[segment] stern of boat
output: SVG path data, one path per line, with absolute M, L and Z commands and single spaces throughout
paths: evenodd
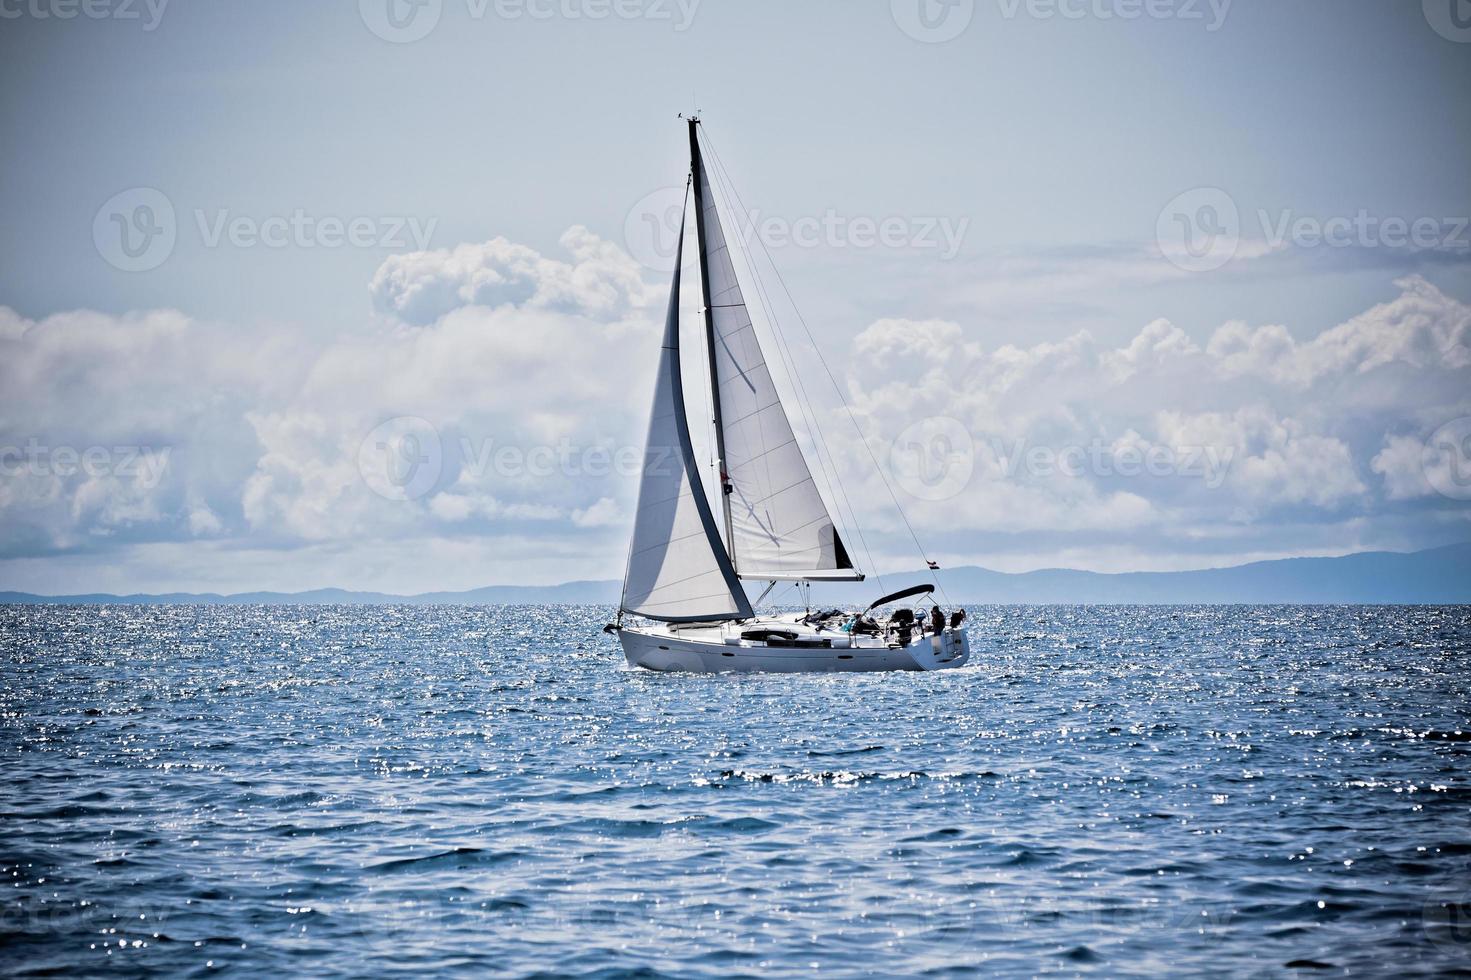
M 954 669 L 964 666 L 968 661 L 970 652 L 968 638 L 963 627 L 951 627 L 938 634 L 924 636 L 906 648 L 918 668 L 924 670 Z

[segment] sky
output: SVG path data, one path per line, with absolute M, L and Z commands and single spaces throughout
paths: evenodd
M 1212 567 L 1274 557 L 1425 548 L 1471 539 L 1471 8 L 1464 0 L 354 0 L 209 4 L 176 0 L 0 0 L 0 208 L 0 588 L 44 592 L 354 588 L 406 592 L 619 577 L 623 569 L 688 153 L 683 114 L 698 110 L 720 169 L 723 212 L 740 230 L 768 351 L 791 352 L 777 383 L 869 570 L 919 567 L 900 509 L 931 559 L 1015 571 L 1061 566 L 1107 571 Z M 687 331 L 686 372 L 698 377 L 698 331 Z M 698 324 L 698 299 L 686 291 L 685 322 Z

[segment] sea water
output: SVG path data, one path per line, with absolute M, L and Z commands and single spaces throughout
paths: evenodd
M 972 607 L 970 666 L 949 672 L 842 676 L 685 676 L 627 670 L 600 607 L 8 607 L 0 608 L 0 902 L 0 954 L 5 974 L 169 974 L 622 976 L 1074 974 L 1279 974 L 1299 969 L 1427 974 L 1471 965 L 1471 611 L 1464 607 Z

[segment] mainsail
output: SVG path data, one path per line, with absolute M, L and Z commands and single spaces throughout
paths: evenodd
M 712 360 L 717 452 L 721 466 L 730 559 L 742 579 L 859 579 L 800 448 L 769 371 L 736 275 L 700 149 L 697 120 L 690 120 L 690 139 L 708 344 Z
M 679 297 L 684 228 L 682 220 L 670 299 L 645 452 L 643 472 L 621 606 L 624 612 L 669 622 L 751 618 L 755 614 L 721 542 L 699 474 L 686 418 L 680 363 L 679 334 Z

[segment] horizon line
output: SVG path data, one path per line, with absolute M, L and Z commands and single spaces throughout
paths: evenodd
M 573 579 L 554 583 L 532 584 L 495 583 L 463 589 L 429 589 L 412 593 L 389 592 L 367 588 L 348 588 L 332 585 L 288 591 L 268 588 L 226 592 L 177 589 L 157 592 L 112 592 L 96 591 L 50 594 L 13 589 L 0 589 L 0 595 L 52 600 L 92 597 L 117 599 L 170 597 L 174 596 L 227 599 L 252 595 L 292 597 L 328 592 L 411 600 L 432 596 L 455 596 L 496 589 L 531 590 L 547 590 L 581 586 L 599 587 L 619 584 L 619 579 Z M 1111 578 L 1130 576 L 1169 576 L 1228 571 L 1285 562 L 1306 561 L 1335 561 L 1367 556 L 1415 556 L 1462 547 L 1471 547 L 1471 541 L 1460 541 L 1428 548 L 1406 551 L 1379 550 L 1347 552 L 1334 555 L 1301 555 L 1252 561 L 1238 564 L 1158 571 L 1140 570 L 1107 572 L 1065 567 L 1044 567 L 1021 572 L 1008 572 L 971 564 L 938 569 L 907 569 L 883 573 L 889 576 L 923 575 L 938 571 L 937 580 L 947 572 L 974 571 L 1013 578 L 1052 573 L 1060 573 Z

